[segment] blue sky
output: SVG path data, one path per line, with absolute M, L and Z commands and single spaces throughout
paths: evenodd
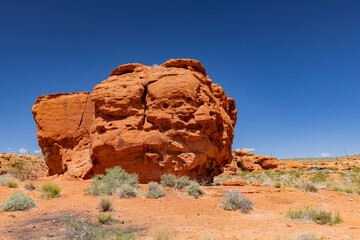
M 286 0 L 262 1 L 104 1 L 33 1 L 1 0 L 0 5 L 0 75 L 1 83 L 0 152 L 17 152 L 23 148 L 32 153 L 37 149 L 36 126 L 31 113 L 31 108 L 37 96 L 51 93 L 64 92 L 91 91 L 94 86 L 108 77 L 113 68 L 133 61 L 148 65 L 159 64 L 171 58 L 191 58 L 200 60 L 215 83 L 219 83 L 230 97 L 235 99 L 238 111 L 238 121 L 236 126 L 233 148 L 254 148 L 253 153 L 275 156 L 279 158 L 300 157 L 340 156 L 346 154 L 360 153 L 360 13 L 360 2 L 355 0 L 341 1 L 290 1 Z

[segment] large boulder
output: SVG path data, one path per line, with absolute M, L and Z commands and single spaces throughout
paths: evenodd
M 88 178 L 100 173 L 104 173 L 105 169 L 115 166 L 120 166 L 128 172 L 138 174 L 141 182 L 158 181 L 163 173 L 172 173 L 178 176 L 186 175 L 199 180 L 210 180 L 223 171 L 223 167 L 232 161 L 231 149 L 237 113 L 234 100 L 227 97 L 224 91 L 218 84 L 214 84 L 199 61 L 187 59 L 172 59 L 157 67 L 146 66 L 139 64 L 125 64 L 113 70 L 109 78 L 95 87 L 92 93 L 83 92 L 79 93 L 45 95 L 37 99 L 32 111 L 37 125 L 39 144 L 46 158 L 46 162 L 49 168 L 49 175 L 67 173 L 75 177 Z
M 278 168 L 282 165 L 281 161 L 273 157 L 254 154 L 244 149 L 239 149 L 232 152 L 234 160 L 237 166 L 243 170 L 250 171 L 250 172 L 254 171 L 258 171 L 262 169 L 271 169 Z

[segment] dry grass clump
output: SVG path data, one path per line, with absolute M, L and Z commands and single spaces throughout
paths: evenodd
M 153 240 L 172 240 L 176 238 L 174 238 L 174 234 L 172 230 L 172 229 L 166 226 L 161 225 L 159 226 L 153 227 L 150 231 L 150 236 L 151 236 Z
M 16 178 L 15 178 L 10 174 L 3 174 L 5 175 L 0 175 L 0 186 L 6 186 L 10 188 L 16 188 L 18 186 Z
M 131 198 L 136 197 L 138 193 L 135 187 L 130 185 L 131 184 L 124 183 L 119 187 L 115 189 L 113 193 L 116 197 L 121 198 Z
M 176 189 L 181 190 L 186 187 L 190 185 L 191 181 L 190 181 L 188 176 L 183 176 L 181 177 L 176 180 L 175 187 Z
M 254 206 L 254 204 L 251 199 L 247 197 L 238 191 L 236 190 L 231 190 L 225 194 L 224 198 L 220 203 L 221 208 L 225 210 L 229 210 L 233 211 L 238 210 L 243 213 L 248 213 L 253 210 Z
M 41 187 L 41 192 L 42 192 L 41 196 L 44 198 L 51 199 L 60 196 L 61 189 L 60 188 L 57 184 L 53 183 L 47 183 L 42 186 Z
M 198 198 L 204 194 L 204 191 L 203 190 L 197 182 L 193 181 L 191 181 L 190 184 L 187 189 L 188 194 L 193 197 Z
M 148 190 L 146 194 L 146 197 L 149 198 L 160 198 L 165 196 L 166 194 L 166 192 L 163 186 L 156 182 L 149 182 L 148 185 Z
M 25 182 L 24 184 L 24 188 L 27 190 L 31 191 L 35 190 L 35 186 L 30 182 Z
M 105 170 L 106 174 L 105 175 L 101 174 L 96 175 L 92 178 L 91 187 L 86 191 L 90 194 L 97 196 L 102 194 L 111 195 L 117 192 L 126 191 L 128 190 L 128 187 L 122 185 L 126 184 L 134 187 L 138 182 L 138 178 L 137 174 L 129 174 L 122 169 L 121 167 L 117 166 L 118 167 L 110 168 Z M 129 195 L 120 193 L 119 196 L 131 196 Z
M 328 225 L 332 225 L 342 223 L 343 221 L 342 217 L 341 217 L 339 212 L 337 212 L 333 215 L 331 212 L 318 209 L 311 206 L 305 206 L 305 207 L 297 209 L 290 209 L 287 214 L 286 217 L 289 219 L 315 223 L 322 225 L 326 224 Z
M 314 193 L 318 192 L 318 189 L 314 184 L 306 182 L 306 183 L 301 184 L 300 187 L 302 189 L 303 189 L 308 192 L 314 192 Z
M 113 205 L 110 199 L 108 198 L 102 198 L 99 204 L 100 208 L 101 211 L 103 212 L 112 211 L 113 207 Z
M 24 211 L 32 208 L 36 206 L 34 199 L 22 192 L 20 192 L 12 195 L 3 201 L 0 205 L 0 212 L 7 211 Z
M 99 223 L 103 224 L 107 224 L 113 221 L 113 217 L 112 213 L 102 213 L 98 215 L 97 214 L 97 218 L 99 222 Z

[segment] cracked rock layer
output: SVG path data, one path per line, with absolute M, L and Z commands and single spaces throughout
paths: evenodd
M 86 92 L 53 94 L 39 97 L 36 101 L 32 111 L 36 122 L 38 139 L 49 168 L 49 175 L 60 174 L 67 172 L 73 176 L 87 178 L 103 172 L 107 167 L 120 166 L 128 172 L 138 173 L 140 182 L 158 181 L 163 173 L 172 173 L 178 176 L 186 175 L 199 180 L 211 181 L 213 177 L 221 173 L 225 165 L 232 161 L 231 148 L 236 120 L 235 100 L 227 97 L 224 91 L 218 84 L 214 84 L 199 61 L 188 59 L 172 59 L 157 67 L 152 67 L 139 64 L 125 64 L 113 70 L 109 78 L 97 85 L 90 94 Z

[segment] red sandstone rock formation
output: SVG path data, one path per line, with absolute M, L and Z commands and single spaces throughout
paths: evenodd
M 255 154 L 250 152 L 243 149 L 238 149 L 240 150 L 234 150 L 233 153 L 234 160 L 239 168 L 249 171 L 258 171 L 262 169 L 270 169 L 277 168 L 281 166 L 281 161 L 273 157 L 258 155 Z
M 231 148 L 236 118 L 235 100 L 227 97 L 224 91 L 218 84 L 214 84 L 199 61 L 187 59 L 172 59 L 157 67 L 146 66 L 139 64 L 125 64 L 113 70 L 109 78 L 96 86 L 91 94 L 86 92 L 78 93 L 44 95 L 37 99 L 32 111 L 37 124 L 39 144 L 45 156 L 50 175 L 67 173 L 82 178 L 88 178 L 103 172 L 107 167 L 119 166 L 131 173 L 137 173 L 141 182 L 157 181 L 163 173 L 172 173 L 178 176 L 186 175 L 196 179 L 209 180 L 222 172 L 224 166 L 232 161 Z

